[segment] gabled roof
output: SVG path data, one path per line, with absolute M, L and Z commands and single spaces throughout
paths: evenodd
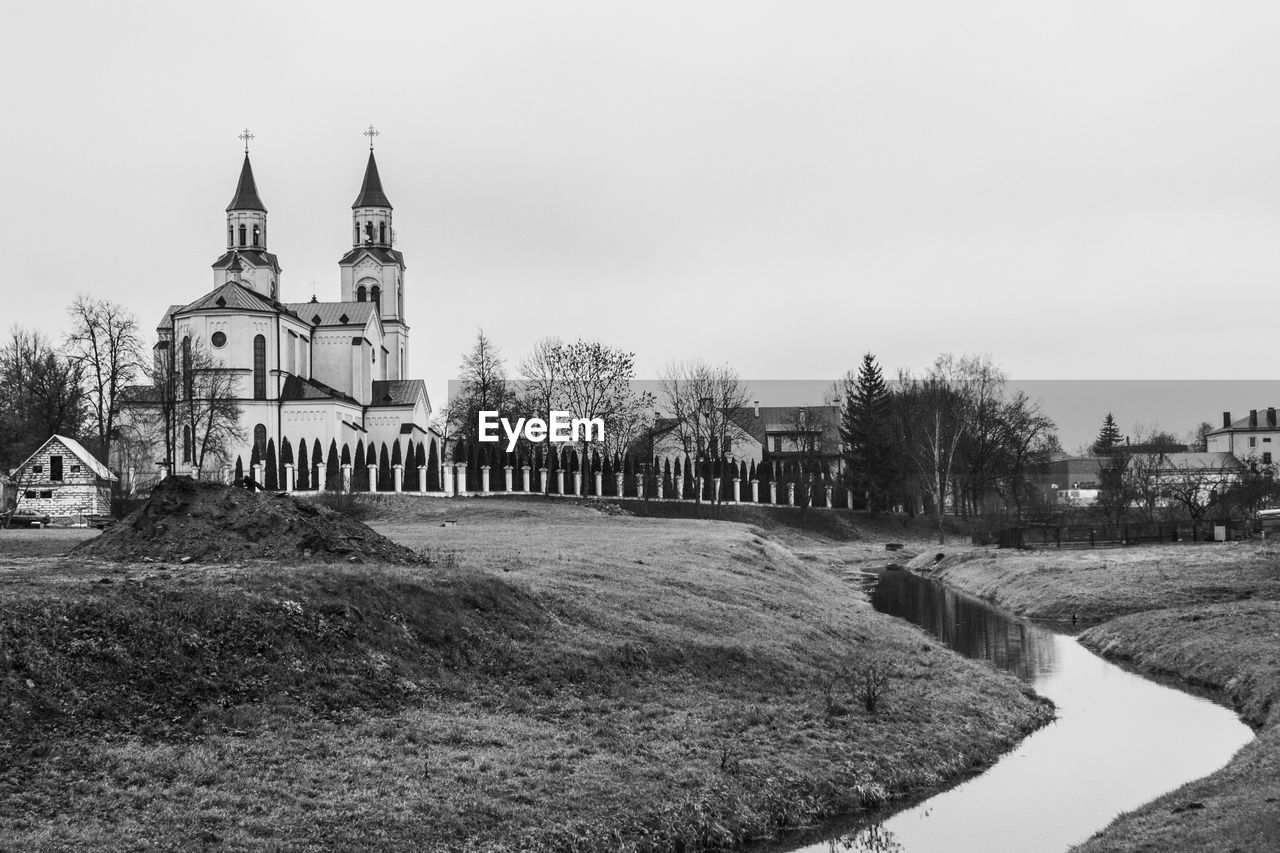
M 172 315 L 183 308 L 184 306 L 180 304 L 177 304 L 168 306 L 160 322 L 157 327 L 158 330 L 169 330 L 171 327 L 171 321 Z
M 55 434 L 51 436 L 14 470 L 19 471 L 27 465 L 48 446 L 55 441 L 60 443 L 87 467 L 98 476 L 109 481 L 118 480 L 114 474 L 75 439 Z
M 392 209 L 391 204 L 383 191 L 373 151 L 371 149 L 363 181 L 358 197 L 351 207 L 354 209 L 364 207 L 378 207 Z
M 838 407 L 824 405 L 809 406 L 759 406 L 757 416 L 755 407 L 740 407 L 730 412 L 730 419 L 748 436 L 760 445 L 766 445 L 769 434 L 787 435 L 800 433 L 801 410 L 804 410 L 804 433 L 820 433 L 822 454 L 836 454 L 840 439 L 839 427 L 840 421 Z M 659 418 L 655 424 L 655 436 L 676 430 L 677 421 L 673 418 Z
M 321 400 L 338 400 L 358 405 L 357 400 L 319 381 L 289 374 L 286 378 L 279 398 L 284 401 Z
M 198 299 L 170 313 L 172 315 L 185 314 L 197 311 L 223 309 L 269 313 L 282 313 L 297 317 L 296 313 L 284 305 L 269 298 L 238 282 L 226 282 Z
M 1211 470 L 1234 471 L 1243 469 L 1244 465 L 1234 454 L 1227 452 L 1176 452 L 1161 454 L 1157 465 L 1162 470 L 1173 469 L 1194 471 L 1199 470 Z
M 284 305 L 306 322 L 319 326 L 365 326 L 372 316 L 378 316 L 373 302 L 307 302 L 305 303 L 289 303 Z M 345 316 L 346 320 L 341 319 Z
M 412 380 L 376 380 L 372 382 L 372 391 L 370 407 L 400 407 L 416 405 L 419 397 L 425 402 L 429 403 L 424 381 L 418 379 Z
M 232 269 L 234 264 L 239 263 L 241 267 L 246 266 L 257 268 L 269 268 L 278 274 L 281 270 L 277 256 L 273 253 L 258 249 L 242 249 L 228 250 L 211 265 L 213 269 Z
M 242 210 L 256 210 L 265 213 L 266 209 L 259 197 L 248 154 L 246 152 L 234 197 L 226 209 L 227 211 Z
M 352 264 L 359 259 L 362 253 L 366 253 L 379 262 L 385 264 L 397 264 L 404 267 L 403 254 L 397 250 L 382 247 L 370 246 L 358 246 L 348 251 L 339 261 L 340 265 Z

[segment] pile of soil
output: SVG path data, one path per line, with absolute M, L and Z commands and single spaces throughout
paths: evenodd
M 180 477 L 170 477 L 161 482 L 139 509 L 74 550 L 78 553 L 113 560 L 155 560 L 178 561 L 186 558 L 207 562 L 226 562 L 250 559 L 337 561 L 372 561 L 397 564 L 424 563 L 415 552 L 384 537 L 362 523 L 319 504 L 283 494 L 258 492 Z

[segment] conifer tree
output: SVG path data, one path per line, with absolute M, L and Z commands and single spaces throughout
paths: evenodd
M 303 439 L 299 443 L 296 484 L 297 490 L 310 490 L 311 486 L 310 483 L 311 475 L 309 470 L 307 442 Z
M 340 489 L 342 484 L 341 470 L 336 442 L 335 438 L 331 443 L 326 461 L 325 482 L 325 490 L 336 491 Z M 345 443 L 343 453 L 346 454 L 346 448 Z
M 846 476 L 850 488 L 872 512 L 884 510 L 893 504 L 893 496 L 899 490 L 902 476 L 893 428 L 892 396 L 873 353 L 866 353 L 856 379 L 846 378 L 840 430 L 845 447 Z
M 435 442 L 434 437 L 430 442 L 426 465 L 427 465 L 427 489 L 430 491 L 440 491 L 442 487 L 440 480 L 440 466 L 436 440 Z
M 384 442 L 381 446 L 381 450 L 379 458 L 378 479 L 378 490 L 389 492 L 394 490 L 394 480 L 390 457 L 387 444 Z M 398 441 L 393 443 L 398 449 Z
M 362 439 L 358 439 L 353 458 L 351 462 L 352 468 L 352 490 L 360 493 L 368 490 L 369 484 L 364 443 Z
M 279 480 L 277 470 L 277 455 L 273 438 L 268 441 L 265 463 L 266 467 L 265 474 L 265 488 L 269 490 L 279 490 Z
M 1100 456 L 1109 455 L 1121 442 L 1121 434 L 1112 414 L 1108 412 L 1104 419 L 1097 439 L 1092 447 L 1093 453 Z
M 240 485 L 243 481 L 244 473 L 241 455 L 237 455 L 235 464 L 234 473 L 235 478 L 233 483 Z

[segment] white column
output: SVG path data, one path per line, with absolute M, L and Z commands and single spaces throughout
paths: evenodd
M 769 485 L 770 487 L 770 504 L 777 505 L 777 485 L 776 481 L 771 481 Z
M 506 492 L 510 493 L 514 491 L 514 473 L 513 475 L 514 468 L 510 465 L 505 466 L 506 488 Z
M 716 504 L 720 499 L 720 490 L 722 478 L 718 477 L 713 477 L 712 480 L 713 490 L 712 488 L 711 502 Z
M 787 498 L 789 506 L 795 506 L 795 486 L 794 482 L 789 482 L 787 485 Z
M 635 474 L 636 478 L 636 484 L 637 498 L 644 499 L 646 492 L 646 477 L 645 470 L 643 467 Z
M 343 493 L 350 493 L 352 490 L 352 464 L 341 464 L 342 484 L 341 488 Z
M 394 492 L 399 493 L 403 491 L 403 472 L 404 468 L 403 464 L 397 464 L 393 466 L 393 484 Z
M 254 482 L 260 486 L 264 486 L 263 471 L 263 463 L 259 463 L 252 466 L 252 475 Z
M 741 479 L 736 477 L 733 480 L 733 499 L 734 503 L 741 503 Z
M 550 487 L 549 472 L 549 468 L 543 467 L 539 469 L 540 471 L 540 480 L 542 488 L 542 493 L 545 495 L 549 494 Z
M 528 494 L 531 490 L 531 466 L 527 465 L 522 466 L 523 484 L 523 491 Z
M 623 473 L 619 472 L 615 474 L 616 497 L 620 499 L 624 496 L 624 477 Z
M 454 495 L 454 469 L 452 465 L 446 464 L 442 468 L 442 484 L 445 495 Z
M 683 475 L 676 475 L 674 479 L 674 494 L 673 496 L 676 501 L 683 501 Z
M 326 488 L 325 476 L 326 472 L 325 464 L 317 463 L 313 466 L 314 472 L 314 476 L 312 484 L 314 488 L 317 492 L 324 492 Z
M 564 495 L 564 468 L 556 469 L 557 483 L 557 494 Z
M 825 488 L 826 496 L 826 504 L 827 508 L 832 508 L 833 506 L 832 498 L 833 494 L 833 486 L 828 484 Z
M 582 487 L 583 479 L 582 470 L 574 471 L 573 479 L 574 495 L 580 497 L 582 496 Z
M 426 486 L 427 480 L 426 473 L 429 467 L 425 465 L 417 466 L 419 480 L 418 481 L 419 488 L 418 490 L 420 494 L 425 494 L 427 490 Z
M 467 488 L 466 472 L 467 462 L 455 463 L 457 478 L 457 495 L 468 495 Z
M 602 482 L 603 478 L 602 471 L 596 471 L 594 474 L 594 493 L 596 497 L 602 496 Z
M 482 465 L 480 469 L 481 471 L 481 492 L 486 495 L 490 493 L 490 466 L 486 465 Z
M 285 492 L 294 492 L 295 464 L 291 462 L 284 464 L 284 482 L 283 484 Z
M 753 479 L 750 481 L 751 487 L 752 502 L 759 504 L 759 483 L 758 479 Z
M 368 493 L 374 493 L 377 491 L 377 478 L 378 466 L 374 464 L 368 464 L 366 467 L 368 471 Z
M 224 465 L 222 469 L 222 484 L 227 485 L 231 484 L 232 473 L 233 469 L 228 465 Z

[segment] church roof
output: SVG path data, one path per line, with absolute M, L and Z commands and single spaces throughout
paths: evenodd
M 372 391 L 370 407 L 399 407 L 415 405 L 420 397 L 424 400 L 428 399 L 424 381 L 419 379 L 412 380 L 376 380 L 372 382 Z
M 175 314 L 183 314 L 201 310 L 224 309 L 259 312 L 280 313 L 296 316 L 296 312 L 286 306 L 260 294 L 239 282 L 227 282 L 194 301 L 170 313 Z
M 358 405 L 358 402 L 348 395 L 314 379 L 304 378 L 293 374 L 286 377 L 281 393 L 280 399 L 284 401 L 327 400 L 338 400 Z
M 340 265 L 354 263 L 362 253 L 367 253 L 377 261 L 384 264 L 397 264 L 404 267 L 403 254 L 397 250 L 371 246 L 359 246 L 348 251 L 339 261 Z
M 248 154 L 246 152 L 241 172 L 233 199 L 226 209 L 227 211 L 242 210 L 257 210 L 265 213 L 266 209 L 259 197 Z
M 370 207 L 393 208 L 383 191 L 373 151 L 371 149 L 359 196 L 353 204 L 352 208 Z
M 284 306 L 305 321 L 317 326 L 366 325 L 371 316 L 376 316 L 375 304 L 371 302 L 308 302 L 304 303 L 289 303 Z
M 282 271 L 275 254 L 259 249 L 236 249 L 225 252 L 212 265 L 213 270 L 232 269 L 233 265 L 237 261 L 243 266 L 259 268 L 270 268 L 278 274 Z

